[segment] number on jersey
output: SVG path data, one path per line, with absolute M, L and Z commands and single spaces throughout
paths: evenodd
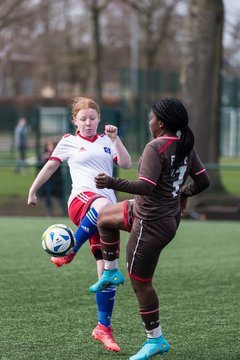
M 172 193 L 174 198 L 175 197 L 176 197 L 183 182 L 185 173 L 187 168 L 187 156 L 184 160 L 183 164 L 179 167 L 175 173 L 175 177 L 177 174 L 177 179 L 173 182 L 173 186 L 174 190 Z M 171 158 L 171 165 L 173 164 L 175 157 L 175 155 L 172 155 Z

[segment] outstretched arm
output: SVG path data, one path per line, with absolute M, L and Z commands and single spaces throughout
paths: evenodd
M 132 181 L 118 178 L 110 177 L 103 173 L 99 173 L 95 178 L 95 183 L 97 188 L 110 188 L 115 190 L 133 194 L 144 195 L 150 195 L 155 187 L 153 184 L 143 180 L 134 180 Z
M 37 203 L 37 196 L 36 194 L 40 187 L 46 183 L 47 181 L 58 168 L 60 166 L 60 162 L 53 160 L 49 160 L 44 166 L 39 173 L 35 179 L 29 191 L 28 200 L 28 205 L 35 206 Z

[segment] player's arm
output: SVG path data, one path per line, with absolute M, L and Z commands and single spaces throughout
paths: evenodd
M 138 180 L 129 180 L 111 177 L 107 176 L 106 174 L 102 173 L 95 177 L 96 188 L 110 188 L 115 190 L 133 194 L 144 195 L 151 195 L 156 185 L 161 172 L 161 164 L 159 161 L 159 156 L 156 151 L 152 146 L 147 145 L 144 150 L 142 157 L 141 165 L 139 171 L 139 176 Z M 151 161 L 148 160 L 151 159 Z
M 197 154 L 196 153 L 193 161 L 192 168 L 189 174 L 191 178 L 191 182 L 181 187 L 180 191 L 180 195 L 182 198 L 186 198 L 191 197 L 200 193 L 206 189 L 210 186 L 210 180 L 207 172 Z
M 99 188 L 110 188 L 119 191 L 133 194 L 146 195 L 150 195 L 155 187 L 155 185 L 146 181 L 142 180 L 129 180 L 111 177 L 103 173 L 99 173 L 95 178 L 96 187 Z
M 40 187 L 46 183 L 47 181 L 58 168 L 59 167 L 61 163 L 59 161 L 53 160 L 49 160 L 44 166 L 39 173 L 35 179 L 29 191 L 28 200 L 28 205 L 36 206 L 37 202 L 37 196 L 36 194 Z
M 122 168 L 127 169 L 131 167 L 132 165 L 132 161 L 130 156 L 127 150 L 120 139 L 117 135 L 118 133 L 118 128 L 112 125 L 106 125 L 105 127 L 105 131 L 106 135 L 110 138 L 114 145 L 116 150 L 117 160 L 117 164 Z
M 210 180 L 208 175 L 205 169 L 204 170 L 203 168 L 201 173 L 197 173 L 191 176 L 192 180 L 189 184 L 183 186 L 180 191 L 180 195 L 185 198 L 191 197 L 200 193 L 206 189 L 210 186 Z

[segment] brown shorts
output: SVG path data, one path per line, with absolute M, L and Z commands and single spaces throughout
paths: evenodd
M 158 220 L 159 221 L 144 221 L 137 218 L 134 219 L 132 228 L 127 246 L 127 267 L 130 276 L 140 281 L 146 282 L 152 280 L 159 257 L 162 250 L 174 237 L 180 221 L 180 215 L 175 218 L 171 217 Z

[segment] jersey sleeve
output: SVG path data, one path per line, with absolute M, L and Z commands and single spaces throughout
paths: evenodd
M 191 166 L 189 170 L 189 175 L 192 177 L 197 176 L 198 174 L 206 172 L 206 170 L 199 157 L 195 150 L 193 150 L 193 157 L 191 162 Z
M 139 170 L 138 174 L 139 180 L 142 180 L 150 183 L 154 185 L 156 185 L 161 173 L 162 169 L 162 165 L 160 157 L 160 155 L 157 151 L 152 145 L 148 144 L 147 144 L 144 150 L 142 155 L 142 159 Z
M 63 137 L 58 143 L 55 148 L 50 158 L 50 159 L 58 161 L 62 163 L 63 161 L 67 161 L 70 155 L 69 151 L 70 149 L 70 147 L 68 143 L 68 137 Z

